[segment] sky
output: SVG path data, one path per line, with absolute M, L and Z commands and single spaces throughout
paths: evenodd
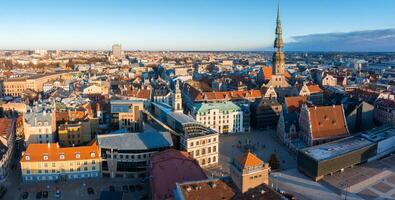
M 273 42 L 277 4 L 277 0 L 101 0 L 0 0 L 0 49 L 52 49 L 89 50 L 110 50 L 113 43 L 121 43 L 124 50 L 254 50 L 271 48 Z M 295 44 L 306 41 L 306 37 L 314 36 L 316 43 L 308 45 L 321 45 L 317 35 L 322 36 L 339 33 L 352 35 L 356 32 L 395 29 L 395 0 L 280 0 L 284 37 L 285 41 L 291 43 L 294 50 L 305 50 L 305 46 Z M 382 49 L 379 45 L 373 49 L 378 51 Z M 387 48 L 395 50 L 395 36 L 394 45 Z M 368 33 L 365 37 L 370 37 Z M 342 47 L 338 46 L 335 50 Z

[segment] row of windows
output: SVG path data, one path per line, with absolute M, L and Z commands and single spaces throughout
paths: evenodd
M 206 148 L 202 148 L 204 149 L 199 149 L 194 151 L 190 151 L 190 155 L 193 157 L 202 155 L 202 156 L 206 154 Z M 217 146 L 212 146 L 214 147 L 209 147 L 207 148 L 207 152 L 208 154 L 217 152 Z
M 195 142 L 193 141 L 189 143 L 190 148 L 191 147 L 195 146 L 204 145 L 207 143 L 208 144 L 212 142 L 217 142 L 217 138 L 215 136 L 213 139 L 209 138 L 210 139 L 203 139 L 199 141 L 195 141 Z
M 65 155 L 64 153 L 60 153 L 59 155 L 59 159 L 63 160 L 65 159 Z M 46 160 L 48 160 L 48 154 L 46 153 L 43 154 L 43 159 Z M 95 152 L 91 152 L 90 155 L 91 158 L 93 158 L 97 155 L 96 154 Z M 75 153 L 75 158 L 78 158 L 76 159 L 80 158 L 80 153 L 78 152 Z M 25 158 L 28 162 L 30 160 L 30 156 L 28 155 L 26 155 Z M 74 164 L 72 163 L 74 162 L 70 162 L 70 165 Z M 95 160 L 91 161 L 94 162 L 94 161 Z M 37 164 L 40 165 L 40 163 Z M 86 160 L 85 162 L 87 162 Z M 79 163 L 78 161 L 77 163 Z
M 121 155 L 114 154 L 113 157 L 113 159 L 118 159 L 116 158 L 123 159 L 145 159 L 150 157 L 151 155 L 152 154 L 147 154 L 131 155 L 125 155 L 119 154 Z M 111 154 L 108 154 L 108 158 L 111 158 Z
M 77 172 L 82 171 L 80 167 L 76 168 L 71 168 L 68 170 L 62 169 L 59 171 L 54 169 L 50 170 L 47 169 L 43 170 L 41 169 L 37 170 L 37 174 L 44 174 L 53 173 L 51 174 L 56 173 L 64 173 L 68 171 L 68 172 L 72 172 L 77 171 Z M 27 169 L 26 172 L 26 174 L 31 174 L 31 170 L 29 169 Z M 83 171 L 88 171 L 89 169 L 89 167 L 85 167 L 84 166 Z M 92 171 L 96 170 L 96 166 L 92 166 L 91 169 Z
M 209 157 L 207 158 L 207 162 L 206 164 L 206 159 L 204 158 L 198 161 L 200 165 L 203 165 L 215 163 L 217 162 L 216 156 L 211 157 L 213 158 Z
M 250 180 L 257 179 L 257 178 L 261 178 L 262 177 L 261 173 L 260 175 L 252 176 L 251 175 Z

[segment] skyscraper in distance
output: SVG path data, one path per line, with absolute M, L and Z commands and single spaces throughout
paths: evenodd
M 121 44 L 114 44 L 112 47 L 112 54 L 114 58 L 118 59 L 122 58 L 122 48 Z

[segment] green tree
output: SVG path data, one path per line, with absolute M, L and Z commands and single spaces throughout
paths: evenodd
M 275 170 L 280 168 L 280 163 L 276 155 L 277 154 L 272 153 L 274 154 L 271 154 L 269 162 L 269 166 L 270 166 L 272 170 Z

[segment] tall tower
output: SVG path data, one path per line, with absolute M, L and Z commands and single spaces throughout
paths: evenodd
M 283 46 L 282 31 L 282 25 L 280 15 L 280 7 L 278 4 L 277 15 L 276 32 L 275 30 L 276 37 L 274 43 L 275 52 L 274 53 L 272 59 L 273 63 L 273 67 L 272 74 L 275 75 L 282 75 L 284 74 L 285 56 L 283 50 L 284 44 Z
M 174 112 L 183 112 L 182 101 L 181 91 L 180 89 L 179 82 L 177 79 L 175 86 L 175 90 L 173 95 L 173 99 L 172 106 Z
M 286 88 L 290 86 L 285 77 L 285 56 L 283 51 L 284 43 L 283 45 L 282 32 L 282 27 L 280 15 L 280 8 L 278 5 L 277 14 L 276 32 L 275 30 L 276 37 L 274 43 L 275 52 L 274 53 L 272 59 L 272 75 L 270 80 L 267 86 L 277 88 Z

